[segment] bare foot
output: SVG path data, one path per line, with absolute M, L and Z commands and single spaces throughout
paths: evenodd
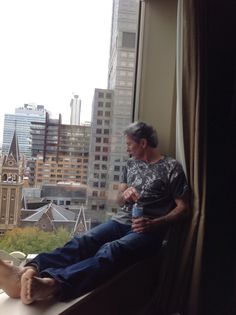
M 25 271 L 27 269 L 15 266 L 9 263 L 3 262 L 5 261 L 0 260 L 0 288 L 4 290 L 7 295 L 13 298 L 20 298 L 21 284 L 20 280 L 22 275 Z
M 58 283 L 55 279 L 51 278 L 40 278 L 35 276 L 35 271 L 30 269 L 29 269 L 22 275 L 21 280 L 21 299 L 24 304 L 30 304 L 34 302 L 35 301 L 46 300 L 55 296 L 58 291 Z

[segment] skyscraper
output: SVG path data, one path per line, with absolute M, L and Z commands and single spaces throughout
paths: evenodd
M 78 95 L 74 94 L 72 99 L 71 100 L 70 105 L 71 109 L 70 122 L 71 125 L 80 125 L 80 121 L 81 105 L 81 101 Z
M 22 154 L 26 155 L 27 159 L 31 157 L 31 146 L 30 127 L 32 122 L 45 122 L 45 115 L 46 111 L 43 105 L 28 104 L 24 104 L 24 106 L 19 108 L 15 108 L 15 114 L 5 114 L 4 123 L 3 137 L 2 154 L 8 154 L 12 138 L 15 131 L 18 137 L 19 149 Z
M 111 201 L 116 199 L 118 184 L 120 181 L 120 175 L 122 170 L 128 157 L 126 150 L 125 140 L 123 134 L 124 129 L 132 121 L 133 111 L 134 80 L 135 76 L 136 51 L 139 9 L 139 0 L 113 0 L 113 6 L 112 23 L 110 49 L 108 88 L 114 91 L 113 108 L 112 112 L 110 153 L 109 164 L 108 191 L 108 198 L 111 202 L 110 209 L 114 210 L 114 206 Z
M 92 110 L 92 133 L 90 145 L 89 178 L 88 184 L 90 193 L 89 199 L 91 208 L 95 210 L 100 210 L 104 209 L 116 212 L 116 200 L 118 185 L 120 181 L 120 175 L 122 170 L 128 157 L 126 151 L 126 145 L 124 141 L 123 132 L 125 128 L 132 120 L 132 115 L 134 87 L 136 53 L 139 5 L 139 0 L 113 0 L 113 7 L 109 63 L 108 82 L 108 90 L 95 89 Z M 106 140 L 105 129 L 109 136 Z M 104 148 L 104 141 L 108 141 L 107 142 Z
M 107 183 L 109 162 L 110 140 L 111 126 L 111 122 L 113 102 L 113 91 L 105 89 L 95 89 L 92 107 L 91 128 L 91 133 L 89 153 L 89 164 L 88 187 L 89 187 L 87 195 L 88 197 L 88 208 L 94 210 L 104 210 L 105 208 L 106 200 L 108 195 L 107 190 Z

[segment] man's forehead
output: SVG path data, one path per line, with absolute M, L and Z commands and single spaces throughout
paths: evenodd
M 130 136 L 126 135 L 125 136 L 126 142 L 134 142 L 134 141 Z

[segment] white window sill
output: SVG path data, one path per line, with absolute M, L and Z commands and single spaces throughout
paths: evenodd
M 27 315 L 56 315 L 65 314 L 88 295 L 90 295 L 88 294 L 68 302 L 63 302 L 53 301 L 53 300 L 45 302 L 45 301 L 35 303 L 28 305 L 24 305 L 21 301 L 20 299 L 14 299 L 10 298 L 4 293 L 0 293 L 0 306 L 1 314 Z

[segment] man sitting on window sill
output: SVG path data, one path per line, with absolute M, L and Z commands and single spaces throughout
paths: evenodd
M 166 231 L 170 224 L 184 217 L 188 209 L 187 195 L 188 187 L 182 167 L 179 162 L 170 157 L 162 155 L 159 151 L 157 133 L 153 127 L 143 122 L 136 122 L 126 127 L 125 134 L 128 153 L 132 156 L 128 161 L 123 173 L 122 181 L 119 187 L 118 200 L 121 210 L 108 221 L 92 229 L 83 235 L 75 237 L 61 248 L 56 249 L 50 253 L 41 253 L 22 268 L 8 265 L 0 260 L 0 287 L 11 297 L 20 298 L 24 304 L 30 304 L 35 301 L 47 299 L 56 296 L 60 301 L 78 297 L 90 291 L 105 282 L 120 271 L 134 263 L 154 254 L 161 247 Z M 143 216 L 136 218 L 132 218 L 131 212 L 134 202 L 139 202 L 143 209 Z

